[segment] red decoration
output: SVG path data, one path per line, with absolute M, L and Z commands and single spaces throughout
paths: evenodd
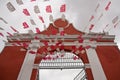
M 89 30 L 92 30 L 94 26 L 94 24 L 91 24 Z
M 25 22 L 23 22 L 24 29 L 27 28 L 29 28 L 29 25 Z
M 41 33 L 39 29 L 40 28 L 36 28 L 36 31 L 38 34 Z
M 94 16 L 92 15 L 89 21 L 89 22 L 93 20 L 94 18 Z
M 36 52 L 31 50 L 30 52 L 29 50 L 29 53 L 34 54 L 36 54 Z
M 28 46 L 29 45 L 24 42 L 23 45 L 26 49 Z
M 111 2 L 110 0 L 105 8 L 106 11 L 109 9 Z
M 44 22 L 43 17 L 42 16 L 38 16 L 39 18 L 42 22 L 43 24 Z
M 92 47 L 91 46 L 89 45 L 84 48 L 88 49 Z
M 52 30 L 52 35 L 56 35 L 57 33 L 57 31 L 56 30 Z
M 30 14 L 27 9 L 23 9 L 23 12 L 26 16 L 30 16 Z
M 48 13 L 52 13 L 51 5 L 47 5 L 49 6 L 46 6 L 46 12 Z
M 4 37 L 5 36 L 1 33 L 0 32 L 0 36 Z
M 62 6 L 61 4 L 60 11 L 61 12 L 65 12 L 66 10 L 66 5 L 64 3 Z
M 10 27 L 14 32 L 18 32 L 16 29 L 11 26 Z
M 64 36 L 64 33 L 66 32 L 62 31 L 60 33 L 61 36 Z
M 73 60 L 77 60 L 78 58 L 79 57 L 73 56 Z
M 11 33 L 7 32 L 7 33 L 9 36 L 13 36 Z
M 46 41 L 43 42 L 45 46 L 48 46 L 48 42 Z

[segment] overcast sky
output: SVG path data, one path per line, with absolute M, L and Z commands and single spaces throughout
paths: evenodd
M 4 44 L 3 40 L 7 41 L 6 38 L 7 34 L 8 36 L 7 32 L 9 32 L 12 34 L 15 32 L 9 27 L 11 26 L 18 30 L 21 33 L 27 33 L 30 29 L 34 31 L 35 33 L 35 28 L 39 28 L 42 32 L 44 29 L 44 25 L 48 26 L 50 22 L 49 20 L 49 16 L 52 15 L 54 19 L 59 18 L 60 18 L 62 14 L 65 14 L 66 17 L 70 23 L 73 23 L 74 27 L 80 31 L 87 32 L 88 32 L 90 25 L 93 24 L 95 25 L 93 29 L 90 31 L 95 32 L 103 32 L 103 30 L 107 32 L 111 35 L 116 35 L 115 39 L 115 43 L 116 41 L 119 47 L 120 47 L 120 10 L 119 11 L 120 5 L 120 0 L 45 0 L 47 1 L 42 0 L 38 0 L 31 2 L 29 1 L 31 0 L 22 0 L 23 2 L 23 4 L 21 5 L 17 4 L 16 0 L 0 0 L 0 18 L 2 18 L 9 24 L 4 23 L 1 19 L 0 22 L 0 28 L 2 28 L 5 30 L 0 30 L 0 34 L 1 32 L 4 36 L 5 37 L 0 36 L 0 51 L 3 49 L 4 45 Z M 12 12 L 10 12 L 6 6 L 6 4 L 9 2 L 11 2 L 15 9 L 16 10 Z M 52 13 L 46 13 L 45 9 L 47 5 L 51 5 L 52 9 Z M 66 11 L 61 13 L 59 10 L 62 4 L 66 4 Z M 33 8 L 36 4 L 39 7 L 40 11 L 40 13 L 36 14 L 33 9 Z M 27 16 L 23 14 L 23 9 L 28 9 L 30 16 Z M 23 27 L 22 22 L 26 22 L 29 24 L 29 28 L 25 29 Z M 38 20 L 38 16 L 42 16 L 45 22 L 46 23 L 41 23 L 39 19 Z M 32 19 L 35 21 L 36 25 L 32 25 L 29 20 Z M 117 16 L 118 16 L 118 20 L 114 23 L 111 21 Z M 105 8 L 109 3 L 110 2 L 111 2 L 109 6 L 108 5 L 109 9 L 107 10 L 105 10 Z M 92 14 L 94 17 L 95 18 L 91 21 L 89 21 Z M 62 80 L 71 80 L 69 79 L 59 79 Z M 116 27 L 114 29 L 114 27 L 116 23 Z M 57 80 L 55 79 L 50 79 L 53 80 Z M 97 11 L 95 11 L 96 9 L 97 8 Z M 43 79 L 46 80 L 48 79 Z M 97 5 L 99 4 L 99 6 Z M 98 6 L 98 8 L 96 7 Z M 49 74 L 48 72 L 47 74 Z M 58 78 L 56 79 L 58 80 Z M 106 26 L 107 25 L 109 26 Z

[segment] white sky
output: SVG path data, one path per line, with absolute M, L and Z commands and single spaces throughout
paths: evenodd
M 115 35 L 116 35 L 115 40 L 119 46 L 120 48 L 120 23 L 118 24 L 116 28 L 114 28 L 114 24 L 112 22 L 113 18 L 117 16 L 119 16 L 118 23 L 120 20 L 120 9 L 119 11 L 120 5 L 120 0 L 50 0 L 46 1 L 42 0 L 37 0 L 34 2 L 30 2 L 30 0 L 23 0 L 24 5 L 18 5 L 16 2 L 16 0 L 0 0 L 0 16 L 8 22 L 8 24 L 6 24 L 2 21 L 0 21 L 0 27 L 4 29 L 5 30 L 0 30 L 0 32 L 4 34 L 4 36 L 8 35 L 7 34 L 6 32 L 14 33 L 15 32 L 11 30 L 10 26 L 12 26 L 16 29 L 21 33 L 25 33 L 29 31 L 28 30 L 32 29 L 35 33 L 35 28 L 39 28 L 42 32 L 44 30 L 43 26 L 44 25 L 48 26 L 50 22 L 49 20 L 49 16 L 52 15 L 53 15 L 54 19 L 59 18 L 60 18 L 62 14 L 66 14 L 65 15 L 69 22 L 74 23 L 72 24 L 76 27 L 75 28 L 81 31 L 84 31 L 84 29 L 87 25 L 85 32 L 88 32 L 89 26 L 91 24 L 95 24 L 95 26 L 92 30 L 92 32 L 103 32 L 103 30 L 108 23 L 110 25 L 104 30 L 110 34 Z M 9 1 L 13 4 L 16 10 L 14 12 L 10 12 L 7 8 L 6 5 Z M 3 39 L 4 40 L 6 40 L 6 37 L 2 37 L 0 35 L 0 51 L 3 49 L 4 45 Z M 59 9 L 62 4 L 66 4 L 66 12 L 64 13 L 60 13 Z M 45 8 L 46 5 L 51 5 L 52 7 L 52 13 L 46 13 Z M 38 5 L 40 10 L 40 13 L 38 14 L 34 13 L 33 9 L 34 5 Z M 31 16 L 25 16 L 22 12 L 22 10 L 25 8 L 27 8 L 30 13 Z M 30 28 L 26 29 L 23 28 L 22 23 L 22 22 L 26 21 L 30 26 Z M 39 16 L 39 15 L 43 16 L 45 23 L 43 24 L 40 21 L 37 16 Z M 105 6 L 109 3 L 107 2 L 111 1 L 111 4 L 108 11 L 105 11 Z M 36 25 L 31 25 L 29 19 L 31 19 L 31 18 L 35 21 Z M 89 21 L 89 20 L 92 14 L 93 15 L 96 17 L 90 23 Z M 100 4 L 100 6 L 97 11 L 96 13 L 95 10 L 95 9 L 98 3 Z M 99 21 L 98 19 L 101 13 L 103 13 L 103 15 L 101 19 Z M 71 80 L 69 79 L 59 79 L 62 80 Z M 55 80 L 57 79 L 53 79 L 51 80 Z M 46 80 L 48 79 L 43 79 Z

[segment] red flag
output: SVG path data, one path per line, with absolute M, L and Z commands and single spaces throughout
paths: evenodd
M 90 28 L 88 29 L 91 30 L 92 30 L 94 26 L 94 24 L 91 24 Z
M 93 20 L 94 18 L 94 16 L 92 15 L 89 21 L 89 22 Z
M 40 28 L 36 28 L 36 31 L 38 34 L 41 33 L 39 29 Z
M 29 28 L 29 25 L 25 22 L 23 22 L 24 29 L 25 28 Z
M 62 6 L 61 4 L 60 11 L 61 12 L 65 12 L 66 10 L 66 5 L 64 3 Z
M 42 22 L 43 24 L 44 22 L 43 17 L 42 16 L 38 16 L 39 18 Z
M 51 5 L 47 5 L 49 6 L 46 6 L 46 12 L 48 13 L 52 13 Z
M 13 36 L 11 33 L 7 32 L 7 33 L 9 36 Z
M 5 36 L 1 33 L 0 32 L 0 36 L 4 37 Z
M 110 0 L 105 8 L 106 11 L 109 9 L 111 2 Z
M 16 29 L 11 26 L 10 27 L 14 32 L 18 32 Z
M 26 16 L 30 16 L 30 14 L 27 9 L 23 9 L 23 12 Z

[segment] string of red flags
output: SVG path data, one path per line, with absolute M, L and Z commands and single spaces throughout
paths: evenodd
M 8 22 L 1 17 L 0 18 L 1 22 L 2 21 L 6 24 L 8 24 Z
M 24 29 L 29 28 L 29 24 L 28 26 L 27 22 L 23 22 L 22 24 Z
M 52 13 L 52 10 L 51 5 L 47 5 L 49 6 L 46 6 L 46 12 L 48 13 Z
M 36 5 L 34 7 L 34 11 L 36 14 L 40 13 L 39 7 Z
M 16 0 L 16 1 L 18 5 L 22 5 L 23 3 L 23 1 L 21 0 Z
M 66 10 L 66 4 L 62 4 L 64 5 L 61 5 L 60 10 L 60 12 L 65 12 Z
M 12 12 L 16 10 L 14 6 L 13 6 L 11 2 L 8 2 L 6 5 L 9 11 Z
M 44 20 L 42 16 L 38 16 L 41 22 L 44 23 Z
M 27 16 L 30 16 L 30 14 L 28 10 L 27 9 L 23 9 L 23 13 Z
M 109 1 L 105 8 L 106 11 L 108 11 L 111 4 L 111 1 Z
M 18 31 L 14 28 L 11 26 L 10 27 L 13 31 L 18 33 Z

